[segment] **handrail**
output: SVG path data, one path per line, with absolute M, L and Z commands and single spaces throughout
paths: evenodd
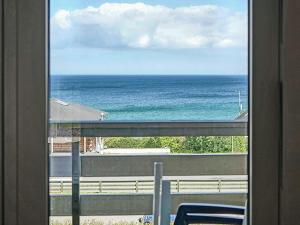
M 247 122 L 241 121 L 154 121 L 82 121 L 78 122 L 66 121 L 51 121 L 50 126 L 49 135 L 52 137 L 70 137 L 74 136 L 81 137 L 129 137 L 164 136 L 247 136 Z
M 225 177 L 218 177 L 207 179 L 206 180 L 199 176 L 192 179 L 173 179 L 169 180 L 171 183 L 171 192 L 178 193 L 183 193 L 224 192 L 236 192 L 238 191 L 246 193 L 247 189 L 247 179 L 243 176 L 239 176 L 233 180 Z M 81 194 L 106 193 L 153 193 L 154 184 L 153 177 L 146 180 L 133 179 L 129 177 L 128 180 L 120 180 L 116 177 L 114 178 L 110 178 L 110 180 L 104 180 L 101 178 L 85 179 L 81 180 L 80 185 L 80 190 Z M 49 185 L 50 194 L 58 193 L 65 194 L 70 194 L 72 189 L 71 188 L 72 184 L 71 179 L 60 178 L 60 179 L 50 179 L 50 187 Z

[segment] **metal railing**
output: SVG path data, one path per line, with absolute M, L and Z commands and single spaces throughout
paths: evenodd
M 178 175 L 182 176 L 233 175 L 246 175 L 246 154 L 203 155 L 129 156 L 104 156 L 98 155 L 80 156 L 78 137 L 140 137 L 163 136 L 247 136 L 247 122 L 235 121 L 207 121 L 203 122 L 199 121 L 139 122 L 110 122 L 106 121 L 84 122 L 68 122 L 52 121 L 50 125 L 50 137 L 73 137 L 72 155 L 58 156 L 54 154 L 50 156 L 50 176 L 58 177 L 61 175 L 65 177 L 72 176 L 72 182 L 57 181 L 50 183 L 51 199 L 51 215 L 72 215 L 74 225 L 79 224 L 79 215 L 91 216 L 96 215 L 138 215 L 151 213 L 152 207 L 152 197 L 153 181 L 124 181 L 116 183 L 109 181 L 85 182 L 80 183 L 80 177 L 114 177 L 137 176 L 153 176 L 153 161 L 163 161 L 167 176 Z M 173 212 L 181 202 L 202 201 L 209 203 L 222 203 L 243 205 L 246 198 L 247 180 L 229 181 L 220 179 L 214 180 L 199 180 L 177 179 L 171 180 L 172 196 L 172 208 Z M 113 193 L 116 186 L 124 186 Z M 64 194 L 72 190 L 72 196 Z M 114 165 L 112 170 L 106 165 Z M 223 190 L 236 190 L 229 193 Z M 125 193 L 121 193 L 121 189 L 125 189 Z
M 165 180 L 169 180 L 171 183 L 171 192 L 176 193 L 186 193 L 221 192 L 247 192 L 247 176 L 236 176 L 228 177 L 222 176 L 224 177 L 182 177 L 177 179 L 175 178 L 164 178 Z M 154 189 L 154 182 L 152 177 L 142 178 L 141 179 L 137 178 L 126 177 L 121 180 L 117 177 L 104 179 L 102 178 L 85 178 L 80 180 L 80 194 L 109 194 L 142 193 L 153 193 Z M 71 194 L 72 182 L 70 178 L 52 178 L 50 181 L 50 194 Z
M 139 137 L 162 136 L 247 136 L 247 122 L 239 121 L 175 121 L 153 122 L 140 122 L 136 121 L 132 122 L 121 122 L 99 121 L 80 122 L 52 121 L 50 124 L 50 130 L 49 135 L 52 137 L 75 137 L 73 136 L 82 137 Z

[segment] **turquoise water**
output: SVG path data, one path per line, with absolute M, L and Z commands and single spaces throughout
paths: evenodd
M 122 75 L 103 75 L 99 76 L 83 75 L 66 75 L 62 76 L 56 75 L 51 77 L 50 93 L 51 97 L 57 98 L 69 102 L 77 103 L 108 112 L 107 120 L 232 120 L 239 114 L 238 94 L 240 90 L 243 108 L 247 110 L 248 89 L 247 80 L 247 76 L 221 76 L 203 75 L 199 76 L 183 75 L 170 76 L 164 75 L 161 76 L 157 75 L 132 75 L 128 76 Z

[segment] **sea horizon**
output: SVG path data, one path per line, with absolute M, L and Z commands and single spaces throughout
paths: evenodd
M 65 101 L 80 104 L 100 110 L 109 113 L 105 120 L 145 120 L 149 121 L 158 120 L 233 120 L 239 115 L 239 92 L 244 110 L 247 110 L 248 102 L 248 86 L 247 75 L 185 75 L 169 75 L 165 74 L 159 75 L 138 75 L 134 74 L 128 75 L 52 75 L 50 78 L 51 97 Z
M 224 77 L 229 76 L 248 76 L 248 74 L 50 74 L 50 78 L 52 76 L 220 76 Z

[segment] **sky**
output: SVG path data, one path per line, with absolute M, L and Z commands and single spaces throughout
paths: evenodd
M 85 75 L 103 75 L 115 74 L 119 75 L 154 74 L 181 74 L 192 74 L 239 75 L 247 73 L 247 0 L 151 0 L 147 1 L 121 0 L 116 1 L 94 0 L 50 0 L 50 71 L 52 75 L 72 74 Z

